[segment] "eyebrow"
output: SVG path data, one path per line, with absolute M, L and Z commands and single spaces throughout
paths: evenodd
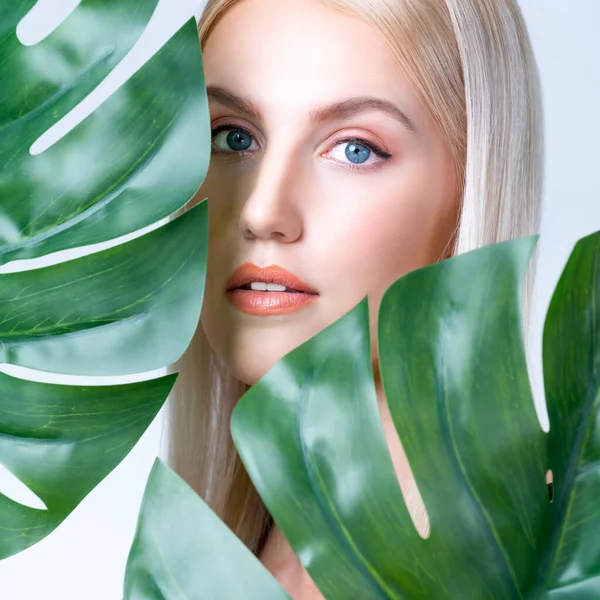
M 332 119 L 343 119 L 371 110 L 378 110 L 388 114 L 400 122 L 412 132 L 416 132 L 416 127 L 403 111 L 391 102 L 380 98 L 367 96 L 358 96 L 328 105 L 318 107 L 309 113 L 313 122 L 319 123 Z M 206 87 L 208 99 L 247 115 L 258 121 L 264 122 L 262 111 L 249 99 L 238 95 L 220 86 L 210 85 Z

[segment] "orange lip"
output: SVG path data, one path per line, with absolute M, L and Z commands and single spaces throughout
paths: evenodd
M 255 281 L 259 281 L 267 283 L 274 283 L 286 286 L 286 288 L 310 294 L 318 295 L 317 291 L 297 277 L 292 273 L 281 267 L 274 265 L 262 268 L 252 263 L 245 263 L 236 269 L 228 281 L 226 287 L 227 291 L 235 289 Z
M 275 265 L 263 268 L 251 263 L 244 263 L 231 276 L 226 287 L 227 296 L 231 304 L 243 312 L 254 315 L 273 315 L 294 312 L 313 302 L 318 296 L 317 292 L 310 286 L 288 271 Z M 258 281 L 283 285 L 288 289 L 282 292 L 261 291 L 240 288 L 250 283 Z

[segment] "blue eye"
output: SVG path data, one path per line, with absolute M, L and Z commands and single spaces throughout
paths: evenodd
M 212 130 L 213 147 L 219 152 L 244 152 L 251 148 L 253 140 L 252 135 L 243 129 L 225 125 L 223 125 Z M 219 135 L 224 133 L 224 136 Z
M 372 143 L 357 137 L 347 137 L 336 141 L 334 148 L 330 152 L 330 156 L 346 166 L 352 170 L 367 170 L 376 168 L 382 164 L 387 159 L 391 158 L 391 154 L 384 151 Z
M 346 157 L 353 163 L 358 164 L 365 162 L 369 157 L 372 151 L 367 147 L 361 144 L 351 143 L 346 146 L 345 153 Z
M 226 139 L 229 146 L 232 150 L 241 151 L 247 150 L 250 146 L 252 141 L 250 136 L 245 133 L 241 131 L 230 131 Z

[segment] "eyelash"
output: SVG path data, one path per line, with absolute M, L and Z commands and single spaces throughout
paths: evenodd
M 335 146 L 347 143 L 354 143 L 362 145 L 366 147 L 383 160 L 371 166 L 362 167 L 357 164 L 349 163 L 344 164 L 345 167 L 353 171 L 364 171 L 373 170 L 380 167 L 382 163 L 388 160 L 392 155 L 382 150 L 377 146 L 367 140 L 357 137 L 350 136 L 337 140 Z M 229 130 L 240 131 L 254 139 L 254 136 L 247 130 L 241 126 L 229 124 L 223 124 L 211 130 L 211 142 L 218 133 Z M 245 156 L 255 151 L 225 151 L 212 149 L 213 154 L 235 154 L 241 156 Z

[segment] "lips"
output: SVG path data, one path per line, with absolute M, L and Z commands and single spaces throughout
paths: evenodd
M 285 286 L 288 292 L 296 291 L 312 295 L 318 295 L 317 291 L 292 273 L 281 267 L 274 265 L 262 268 L 252 263 L 245 263 L 236 269 L 229 279 L 226 285 L 226 290 L 229 291 L 240 288 L 254 282 L 258 282 L 273 283 Z
M 234 272 L 227 283 L 226 293 L 228 301 L 239 311 L 255 316 L 271 317 L 271 316 L 297 312 L 307 307 L 315 302 L 319 295 L 316 290 L 290 272 L 276 265 L 262 268 L 252 263 L 245 263 Z M 268 284 L 278 284 L 286 287 L 285 291 L 263 291 L 250 289 L 249 284 L 253 282 L 262 282 Z

